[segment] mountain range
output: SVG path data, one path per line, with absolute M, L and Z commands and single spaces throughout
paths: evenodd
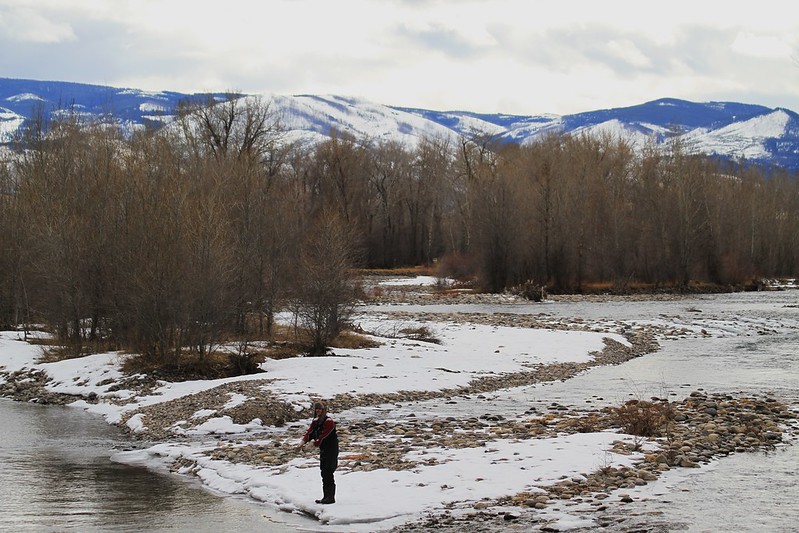
M 625 139 L 639 148 L 649 143 L 664 143 L 678 135 L 692 151 L 732 160 L 799 171 L 799 114 L 788 109 L 733 102 L 693 102 L 670 98 L 664 98 L 633 106 L 589 111 L 567 115 L 543 114 L 537 115 L 485 114 L 467 111 L 441 111 L 385 105 L 358 98 L 330 95 L 262 95 L 292 139 L 311 143 L 328 138 L 333 131 L 372 141 L 395 141 L 412 148 L 422 138 L 449 138 L 456 140 L 463 136 L 487 135 L 497 140 L 525 144 L 554 133 L 589 134 L 608 134 Z M 225 94 L 182 93 L 166 91 L 156 92 L 68 82 L 0 78 L 0 143 L 9 143 L 27 122 L 39 114 L 46 118 L 67 111 L 118 125 L 127 132 L 146 127 L 160 127 L 173 121 L 178 102 L 188 100 L 225 99 Z

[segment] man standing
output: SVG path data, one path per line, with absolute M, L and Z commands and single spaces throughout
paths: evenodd
M 330 504 L 335 503 L 335 488 L 334 473 L 337 467 L 339 448 L 335 422 L 327 414 L 326 406 L 321 401 L 314 404 L 315 417 L 302 439 L 301 448 L 311 440 L 315 446 L 319 447 L 320 453 L 320 466 L 323 489 L 323 498 L 314 501 L 319 504 Z

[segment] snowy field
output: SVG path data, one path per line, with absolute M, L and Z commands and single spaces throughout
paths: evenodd
M 324 506 L 313 503 L 321 494 L 317 455 L 309 448 L 287 463 L 276 466 L 236 463 L 212 457 L 212 452 L 223 445 L 236 447 L 240 442 L 268 447 L 273 441 L 299 440 L 308 421 L 293 422 L 279 428 L 265 426 L 258 418 L 246 424 L 236 424 L 218 408 L 195 412 L 196 425 L 189 419 L 180 439 L 157 443 L 140 450 L 118 453 L 113 460 L 165 469 L 179 460 L 195 465 L 178 471 L 195 474 L 206 486 L 221 494 L 245 496 L 286 513 L 287 521 L 297 527 L 322 531 L 381 531 L 450 507 L 454 514 L 472 511 L 476 503 L 524 492 L 536 493 L 540 488 L 567 478 L 578 478 L 604 467 L 632 465 L 651 447 L 645 445 L 638 454 L 624 455 L 611 451 L 614 441 L 633 441 L 631 436 L 613 432 L 582 433 L 530 440 L 496 439 L 477 447 L 440 447 L 408 451 L 406 459 L 416 465 L 408 470 L 336 471 L 337 504 Z M 393 320 L 390 314 L 371 312 L 358 318 L 362 328 L 375 333 L 382 344 L 378 348 L 337 350 L 335 356 L 320 358 L 299 357 L 265 362 L 263 374 L 219 380 L 162 383 L 147 396 L 112 387 L 122 376 L 120 369 L 126 355 L 114 352 L 51 363 L 40 363 L 41 348 L 23 341 L 19 332 L 0 332 L 0 371 L 9 372 L 25 369 L 40 369 L 53 379 L 47 386 L 49 391 L 83 396 L 97 394 L 97 404 L 78 399 L 72 406 L 104 416 L 109 423 L 119 423 L 141 407 L 163 403 L 237 381 L 251 381 L 302 411 L 314 397 L 331 398 L 339 394 L 379 394 L 450 389 L 466 385 L 475 378 L 505 374 L 558 363 L 591 361 L 592 353 L 604 349 L 606 337 L 626 345 L 628 339 L 617 333 L 502 327 L 459 322 L 419 323 Z M 469 416 L 475 400 L 467 398 L 448 406 L 440 400 L 372 406 L 330 413 L 340 426 L 365 420 L 379 421 L 412 416 L 420 417 Z M 775 326 L 764 319 L 742 320 L 719 313 L 704 317 L 691 316 L 690 321 L 677 314 L 639 321 L 678 326 L 692 335 L 750 335 L 759 328 Z M 540 511 L 553 528 L 566 529 L 592 526 L 592 522 L 560 506 Z M 440 343 L 388 336 L 402 328 L 426 326 Z M 497 391 L 490 396 L 498 403 L 516 401 L 519 390 Z M 137 415 L 126 421 L 133 432 L 146 430 L 146 421 Z M 226 408 L 247 403 L 249 396 L 231 393 Z M 506 416 L 524 418 L 525 405 L 520 405 Z M 795 331 L 798 321 L 794 318 L 778 327 Z M 360 449 L 341 449 L 342 457 L 357 455 Z M 556 306 L 545 307 L 550 315 L 559 315 Z M 661 483 L 642 490 L 664 490 Z M 621 398 L 626 391 L 611 391 Z M 628 322 L 632 328 L 637 322 L 631 317 Z M 538 388 L 539 399 L 547 393 Z

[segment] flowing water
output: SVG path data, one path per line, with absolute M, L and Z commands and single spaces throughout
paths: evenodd
M 151 532 L 294 531 L 271 520 L 263 508 L 242 500 L 216 496 L 193 482 L 139 467 L 114 463 L 108 458 L 124 444 L 124 437 L 108 423 L 74 408 L 39 405 L 0 400 L 0 532 Z
M 617 366 L 598 367 L 563 383 L 544 384 L 497 392 L 487 399 L 460 399 L 454 404 L 431 403 L 426 409 L 437 415 L 470 415 L 488 411 L 520 416 L 532 406 L 543 409 L 552 402 L 578 406 L 616 405 L 630 397 L 667 396 L 681 400 L 693 391 L 769 394 L 797 405 L 799 397 L 799 291 L 708 296 L 663 302 L 587 303 L 554 303 L 502 306 L 425 306 L 422 311 L 545 313 L 553 317 L 578 317 L 600 321 L 674 322 L 712 332 L 712 336 L 663 341 L 660 351 Z M 299 526 L 282 523 L 290 518 L 242 500 L 217 496 L 180 477 L 161 474 L 145 468 L 114 463 L 108 458 L 125 445 L 124 438 L 105 422 L 74 409 L 16 403 L 0 399 L 0 531 L 60 532 L 65 531 L 296 531 Z M 798 444 L 770 453 L 735 454 L 706 467 L 664 476 L 650 499 L 627 508 L 630 517 L 617 531 L 785 532 L 799 529 L 799 448 Z M 419 412 L 418 404 L 404 407 Z M 391 414 L 402 416 L 402 407 Z
M 486 411 L 521 416 L 530 406 L 543 411 L 553 402 L 578 407 L 616 406 L 631 398 L 665 397 L 680 400 L 697 390 L 712 393 L 772 395 L 799 410 L 799 291 L 726 294 L 660 301 L 592 303 L 556 302 L 502 306 L 426 306 L 419 311 L 542 314 L 555 318 L 577 317 L 604 323 L 673 323 L 712 334 L 661 341 L 661 350 L 616 366 L 597 367 L 565 382 L 542 384 L 494 393 L 489 401 L 461 400 L 449 407 L 451 416 L 469 416 Z M 629 518 L 602 531 L 625 531 L 715 533 L 725 531 L 783 533 L 799 531 L 799 441 L 771 452 L 735 454 L 698 469 L 682 469 L 667 474 L 637 502 L 618 511 Z M 401 310 L 414 311 L 409 305 Z

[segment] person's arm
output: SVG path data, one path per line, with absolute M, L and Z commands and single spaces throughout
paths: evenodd
M 313 422 L 312 422 L 302 438 L 299 448 L 301 448 L 309 441 L 310 435 L 313 429 L 315 421 Z

